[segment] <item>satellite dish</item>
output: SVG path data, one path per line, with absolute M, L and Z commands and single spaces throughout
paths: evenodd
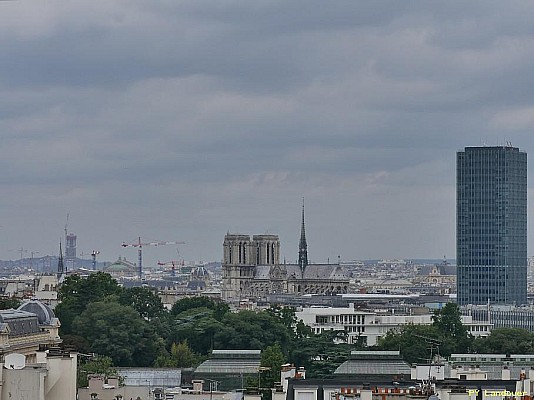
M 16 370 L 23 369 L 25 366 L 25 356 L 22 354 L 16 353 L 12 353 L 7 355 L 4 357 L 4 368 L 9 369 Z

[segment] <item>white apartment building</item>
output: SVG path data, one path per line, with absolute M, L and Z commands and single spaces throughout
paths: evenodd
M 375 345 L 380 337 L 384 336 L 387 332 L 400 326 L 412 324 L 417 325 L 428 325 L 432 324 L 432 313 L 418 315 L 384 314 L 380 312 L 361 310 L 355 309 L 354 304 L 350 303 L 348 307 L 308 307 L 296 312 L 296 318 L 308 326 L 317 334 L 329 330 L 343 330 L 348 334 L 348 343 L 354 343 L 361 340 L 368 346 Z M 491 330 L 492 324 L 485 322 L 473 322 L 472 316 L 462 316 L 462 322 L 473 336 L 488 336 Z

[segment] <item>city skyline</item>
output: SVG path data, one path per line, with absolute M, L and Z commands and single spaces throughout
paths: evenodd
M 120 246 L 137 240 L 186 241 L 186 245 L 144 248 L 144 265 L 179 259 L 211 261 L 222 260 L 221 246 L 225 233 L 273 233 L 281 238 L 281 259 L 298 260 L 302 196 L 306 199 L 306 237 L 309 263 L 340 259 L 413 258 L 455 258 L 455 153 L 466 146 L 514 144 L 528 153 L 534 149 L 534 94 L 531 71 L 534 64 L 534 5 L 527 2 L 497 3 L 475 2 L 419 3 L 358 1 L 339 2 L 325 10 L 324 2 L 199 2 L 135 1 L 103 2 L 0 2 L 0 44 L 4 50 L 0 68 L 1 111 L 0 124 L 1 149 L 0 260 L 17 260 L 22 256 L 57 254 L 69 213 L 68 231 L 76 234 L 78 255 L 100 250 L 99 260 L 137 259 L 136 249 Z M 529 235 L 529 254 L 534 253 L 534 235 Z

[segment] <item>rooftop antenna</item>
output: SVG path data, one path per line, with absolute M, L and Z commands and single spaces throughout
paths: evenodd
M 437 350 L 435 355 L 439 358 L 440 357 L 439 352 L 439 345 L 442 343 L 439 340 L 425 336 L 414 334 L 413 336 L 423 339 L 429 346 L 430 354 L 428 380 L 427 383 L 423 382 L 423 392 L 428 395 L 433 394 L 433 390 L 431 382 L 432 378 L 431 374 L 432 372 L 432 367 L 435 363 L 434 348 Z

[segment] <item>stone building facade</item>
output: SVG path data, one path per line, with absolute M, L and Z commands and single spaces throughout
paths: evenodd
M 296 295 L 315 294 L 331 294 L 348 293 L 349 275 L 345 268 L 338 264 L 310 264 L 304 265 L 280 263 L 280 241 L 277 235 L 256 235 L 252 236 L 239 234 L 227 234 L 224 239 L 223 248 L 223 283 L 222 296 L 225 301 L 235 301 L 246 298 L 260 298 L 269 294 L 292 294 Z
M 37 400 L 71 400 L 76 398 L 77 354 L 73 352 L 65 351 L 59 348 L 62 342 L 58 332 L 60 323 L 49 306 L 37 300 L 31 300 L 22 304 L 18 309 L 0 310 L 0 400 L 28 399 Z
M 278 235 L 254 235 L 232 234 L 228 233 L 224 238 L 223 247 L 223 282 L 222 297 L 225 301 L 238 301 L 242 299 L 257 299 L 272 294 L 284 294 L 301 295 L 312 294 L 329 295 L 347 293 L 349 284 L 349 274 L 345 268 L 338 264 L 309 264 L 308 261 L 303 202 L 302 209 L 301 231 L 297 264 L 280 264 L 280 241 Z

